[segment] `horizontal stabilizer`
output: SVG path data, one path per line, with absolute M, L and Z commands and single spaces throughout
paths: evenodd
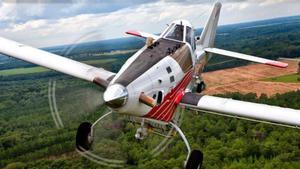
M 128 32 L 124 32 L 127 34 L 139 37 L 146 38 L 150 38 L 148 37 L 155 39 L 153 40 L 157 40 L 159 37 L 159 36 L 152 34 L 144 32 L 138 31 L 126 31 Z
M 261 58 L 254 56 L 243 54 L 235 52 L 225 50 L 216 48 L 205 48 L 204 51 L 208 53 L 217 54 L 221 55 L 235 58 L 240 59 L 246 60 L 254 62 L 261 63 L 268 65 L 274 66 L 277 67 L 284 68 L 288 67 L 288 64 L 283 62 L 275 61 L 267 59 Z
M 202 95 L 191 93 L 186 93 L 181 102 L 181 104 L 188 108 L 209 113 L 226 116 L 239 118 L 254 121 L 265 122 L 280 125 L 292 127 L 300 127 L 300 110 L 293 109 L 267 105 L 242 101 L 239 101 L 231 99 L 216 97 L 212 96 Z

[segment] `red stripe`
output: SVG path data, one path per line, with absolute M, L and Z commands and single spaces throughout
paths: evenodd
M 176 109 L 184 94 L 184 91 L 190 82 L 192 78 L 193 73 L 193 69 L 192 69 L 188 71 L 183 78 L 178 84 L 175 88 L 174 88 L 164 97 L 164 101 L 159 105 L 156 106 L 149 111 L 150 112 L 143 117 L 152 118 L 158 120 L 169 122 L 171 120 Z
M 273 62 L 268 62 L 264 64 L 268 65 L 275 66 L 275 67 L 284 68 L 288 67 L 288 64 L 286 63 L 275 61 L 271 61 Z
M 143 36 L 137 31 L 128 31 L 124 33 L 132 35 L 136 36 L 141 37 Z

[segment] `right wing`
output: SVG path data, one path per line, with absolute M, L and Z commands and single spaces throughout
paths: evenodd
M 277 67 L 284 68 L 288 67 L 288 64 L 286 63 L 280 62 L 258 57 L 244 54 L 230 51 L 225 50 L 216 48 L 205 48 L 204 51 L 208 53 L 217 54 L 221 55 L 235 58 L 240 59 L 246 60 L 254 62 L 261 63 L 268 65 Z
M 211 96 L 195 94 L 193 93 L 186 93 L 181 101 L 181 105 L 182 105 L 188 108 L 208 113 L 220 115 L 224 116 L 235 117 L 247 120 L 263 122 L 285 126 L 300 128 L 300 111 L 293 109 L 267 105 L 236 100 Z
M 106 70 L 102 68 L 97 68 L 77 61 L 70 59 L 54 54 L 35 48 L 18 43 L 4 38 L 0 37 L 0 53 L 9 56 L 28 62 L 48 68 L 53 70 L 85 80 L 95 83 L 103 87 L 107 87 L 109 82 L 115 74 Z

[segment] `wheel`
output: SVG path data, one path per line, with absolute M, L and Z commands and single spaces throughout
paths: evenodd
M 81 151 L 86 151 L 90 149 L 92 141 L 91 140 L 91 130 L 92 124 L 88 122 L 82 122 L 78 128 L 76 136 L 76 148 Z
M 197 83 L 197 87 L 196 92 L 199 93 L 200 93 L 205 90 L 206 86 L 204 82 L 203 81 L 201 82 L 198 84 Z
M 197 150 L 193 150 L 190 155 L 186 164 L 186 165 L 185 169 L 201 169 L 202 167 L 203 157 L 203 153 L 201 151 Z

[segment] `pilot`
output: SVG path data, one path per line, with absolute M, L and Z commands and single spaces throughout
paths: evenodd
M 182 41 L 183 39 L 183 27 L 181 26 L 177 26 L 177 28 L 175 30 L 175 35 L 174 39 Z

